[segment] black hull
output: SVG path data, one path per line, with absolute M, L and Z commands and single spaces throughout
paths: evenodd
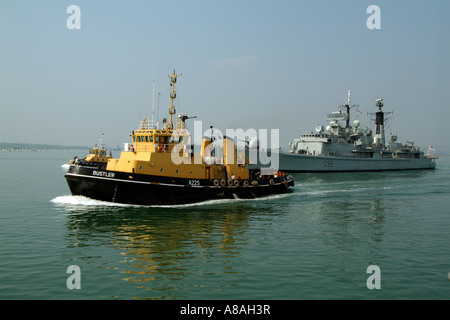
M 233 184 L 229 186 L 214 185 L 214 181 L 203 179 L 184 179 L 168 177 L 151 176 L 109 171 L 85 166 L 71 165 L 65 176 L 72 194 L 84 196 L 97 200 L 127 204 L 146 205 L 161 205 L 184 204 L 216 199 L 230 199 L 235 198 L 250 199 L 268 195 L 283 193 L 287 191 L 289 186 L 294 186 L 294 181 L 290 175 L 268 178 L 259 178 L 256 185 L 249 183 L 245 185 L 243 180 L 237 186 Z

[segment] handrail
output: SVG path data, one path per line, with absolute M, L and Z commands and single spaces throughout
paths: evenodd
M 134 145 L 132 150 L 129 151 L 140 152 L 158 152 L 160 153 L 169 151 L 169 144 L 161 144 L 155 143 L 151 144 L 145 143 L 136 143 L 136 145 Z

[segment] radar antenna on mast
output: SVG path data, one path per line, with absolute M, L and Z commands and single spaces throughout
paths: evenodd
M 345 131 L 348 135 L 349 132 L 350 126 L 350 109 L 354 107 L 360 107 L 358 106 L 360 105 L 356 104 L 351 105 L 351 90 L 348 90 L 347 100 L 347 104 L 339 106 L 341 107 L 339 108 L 345 108 L 346 110 L 345 120 L 346 122 Z

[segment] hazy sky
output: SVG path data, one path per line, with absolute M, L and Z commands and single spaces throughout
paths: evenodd
M 285 148 L 291 139 L 313 128 L 318 122 L 326 125 L 325 116 L 347 101 L 347 90 L 352 90 L 352 102 L 359 104 L 361 124 L 373 127 L 367 112 L 375 112 L 375 99 L 384 97 L 385 111 L 394 111 L 387 130 L 395 132 L 401 141 L 415 141 L 421 148 L 430 145 L 449 145 L 447 131 L 450 115 L 450 0 L 411 1 L 349 0 L 338 1 L 236 0 L 130 1 L 107 0 L 35 1 L 0 0 L 0 142 L 18 142 L 75 145 L 90 145 L 96 143 L 101 130 L 105 133 L 104 142 L 110 146 L 129 141 L 129 133 L 137 127 L 139 120 L 151 112 L 153 97 L 152 84 L 155 79 L 155 93 L 160 92 L 159 117 L 166 117 L 169 105 L 169 75 L 173 69 L 182 74 L 177 83 L 177 110 L 201 118 L 205 130 L 211 125 L 222 130 L 229 128 L 280 129 L 280 143 Z M 71 4 L 80 7 L 80 29 L 68 29 L 66 22 L 71 15 L 65 11 Z M 366 23 L 371 14 L 366 11 L 370 5 L 380 6 L 380 29 L 369 30 Z

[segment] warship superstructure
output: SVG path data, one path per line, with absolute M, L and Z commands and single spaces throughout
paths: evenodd
M 171 91 L 170 95 L 171 101 L 169 112 L 170 117 L 168 122 L 163 120 L 164 127 L 160 129 L 151 125 L 147 118 L 142 121 L 138 129 L 131 132 L 131 141 L 126 150 L 122 151 L 118 159 L 107 154 L 103 147 L 96 146 L 90 150 L 89 155 L 82 159 L 76 157 L 69 162 L 69 167 L 65 177 L 73 195 L 80 195 L 98 200 L 130 204 L 151 205 L 184 204 L 214 199 L 235 198 L 252 198 L 285 192 L 295 183 L 291 175 L 279 171 L 269 174 L 262 173 L 259 169 L 248 169 L 248 159 L 239 162 L 234 140 L 230 137 L 223 136 L 223 158 L 217 160 L 212 151 L 214 137 L 203 137 L 200 153 L 194 153 L 186 125 L 187 115 L 176 114 L 174 103 L 176 97 L 175 84 L 179 75 L 174 72 L 170 77 Z M 173 119 L 174 115 L 178 115 L 178 124 Z
M 325 127 L 317 125 L 314 130 L 304 134 L 289 143 L 289 152 L 279 151 L 279 169 L 288 172 L 342 172 L 365 171 L 409 170 L 418 169 L 435 169 L 437 157 L 434 153 L 433 148 L 429 147 L 427 155 L 411 142 L 404 143 L 397 142 L 397 136 L 391 134 L 388 141 L 385 135 L 385 115 L 389 113 L 383 112 L 383 99 L 376 99 L 377 112 L 373 114 L 375 118 L 375 132 L 366 127 L 361 127 L 360 121 L 356 119 L 350 124 L 350 108 L 357 106 L 352 104 L 349 90 L 347 103 L 340 110 L 327 115 L 327 120 L 329 124 Z M 260 166 L 259 162 L 254 164 Z

